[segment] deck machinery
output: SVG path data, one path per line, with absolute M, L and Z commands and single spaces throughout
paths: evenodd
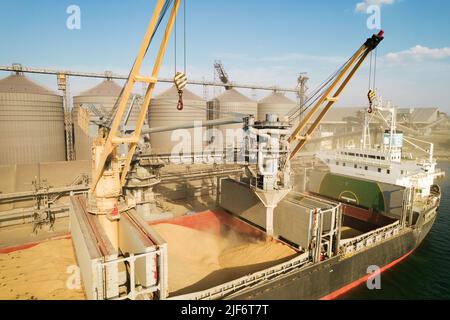
M 165 242 L 136 211 L 137 199 L 159 182 L 152 166 L 141 166 L 136 157 L 140 147 L 142 129 L 154 88 L 158 81 L 158 75 L 180 4 L 181 0 L 157 0 L 151 21 L 127 81 L 116 105 L 114 116 L 110 126 L 102 129 L 92 148 L 92 182 L 88 197 L 78 196 L 71 198 L 71 224 L 73 241 L 87 297 L 91 299 L 132 299 L 141 298 L 164 299 L 169 297 L 168 285 L 168 248 Z M 342 92 L 368 55 L 383 39 L 383 31 L 367 40 L 328 82 L 310 110 L 295 129 L 276 115 L 267 115 L 265 121 L 256 122 L 252 117 L 245 118 L 243 127 L 245 134 L 243 151 L 245 176 L 239 181 L 231 179 L 222 179 L 219 204 L 230 212 L 263 230 L 270 237 L 286 239 L 286 243 L 298 249 L 298 256 L 287 263 L 278 264 L 266 272 L 270 274 L 280 274 L 326 257 L 330 258 L 338 253 L 339 235 L 338 231 L 341 221 L 341 211 L 339 203 L 325 200 L 309 195 L 292 194 L 291 169 L 290 162 L 303 147 L 328 111 L 339 98 Z M 135 83 L 147 83 L 148 87 L 134 132 L 124 134 L 120 129 L 121 121 L 126 112 L 126 106 Z M 212 291 L 197 293 L 183 298 L 223 298 L 246 288 L 245 283 L 249 286 L 257 279 L 268 279 L 263 273 L 254 274 L 252 279 L 238 279 Z M 141 74 L 143 62 L 157 29 L 162 25 L 165 20 L 165 29 L 150 77 Z M 250 200 L 249 205 L 260 207 L 252 217 L 243 217 L 238 208 L 232 208 L 229 190 L 243 190 L 238 196 L 240 202 Z M 281 219 L 274 225 L 274 211 L 282 201 L 284 210 L 279 210 Z M 290 219 L 304 226 L 302 231 L 289 229 Z M 183 84 L 177 83 L 181 76 L 178 72 L 175 81 L 178 86 L 181 100 Z M 294 216 L 296 211 L 305 213 L 299 218 Z M 118 149 L 124 147 L 127 152 L 123 156 Z M 312 125 L 307 124 L 317 115 Z

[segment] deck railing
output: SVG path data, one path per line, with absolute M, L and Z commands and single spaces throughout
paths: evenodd
M 400 223 L 401 222 L 397 221 L 391 224 L 356 237 L 348 239 L 341 239 L 340 244 L 340 250 L 344 255 L 348 255 L 362 250 L 375 244 L 390 238 L 398 234 L 401 229 Z
M 227 297 L 244 289 L 248 289 L 261 284 L 284 274 L 291 272 L 307 265 L 310 260 L 310 255 L 308 252 L 300 255 L 288 261 L 267 269 L 257 272 L 251 274 L 215 287 L 203 291 L 167 298 L 170 300 L 212 300 Z

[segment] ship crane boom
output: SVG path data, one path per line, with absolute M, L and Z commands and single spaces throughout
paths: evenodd
M 290 159 L 294 158 L 309 140 L 327 113 L 339 99 L 341 94 L 367 57 L 379 44 L 384 38 L 384 31 L 381 30 L 378 34 L 374 35 L 366 41 L 335 75 L 330 84 L 318 98 L 316 103 L 292 132 L 289 141 L 291 144 L 297 142 L 290 155 Z M 306 129 L 308 125 L 317 114 L 317 116 L 307 130 Z
M 93 170 L 91 188 L 89 193 L 90 213 L 105 215 L 111 220 L 119 219 L 121 210 L 119 200 L 137 147 L 155 86 L 156 86 L 161 66 L 182 0 L 157 0 L 151 20 L 128 78 L 117 102 L 110 126 L 102 131 L 100 137 L 94 142 L 93 151 Z M 122 120 L 127 111 L 127 106 L 134 87 L 136 83 L 144 83 L 148 84 L 141 109 L 133 132 L 126 137 L 121 134 L 121 126 Z M 143 74 L 142 66 L 157 30 L 165 22 L 165 28 L 150 76 Z M 124 159 L 118 154 L 118 146 L 123 144 L 127 146 L 127 152 Z M 126 204 L 121 208 L 126 210 L 128 206 L 134 206 L 130 201 L 130 205 Z M 168 18 L 164 19 L 167 12 Z

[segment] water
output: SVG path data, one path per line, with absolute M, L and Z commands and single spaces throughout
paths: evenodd
M 450 299 L 450 163 L 444 163 L 439 166 L 446 172 L 446 179 L 439 181 L 442 191 L 442 195 L 441 204 L 436 221 L 432 229 L 419 248 L 410 256 L 394 267 L 384 272 L 381 276 L 381 290 L 368 290 L 365 284 L 354 289 L 341 298 L 344 299 Z

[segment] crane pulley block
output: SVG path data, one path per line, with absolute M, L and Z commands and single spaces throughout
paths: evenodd
M 380 32 L 379 33 L 375 35 L 375 33 L 370 39 L 369 37 L 365 43 L 365 46 L 370 50 L 372 50 L 376 48 L 384 38 L 384 30 L 380 30 Z
M 377 100 L 377 96 L 376 91 L 372 90 L 369 90 L 368 94 L 369 106 L 368 113 L 372 113 L 372 107 L 373 103 Z
M 183 99 L 183 91 L 187 84 L 187 77 L 184 73 L 180 72 L 177 72 L 174 78 L 174 83 L 177 88 L 179 96 L 179 98 L 177 108 L 179 111 L 183 110 L 184 106 Z
M 371 105 L 376 101 L 377 97 L 376 91 L 372 90 L 369 90 L 368 95 L 369 102 Z
M 174 81 L 175 85 L 179 91 L 183 91 L 187 84 L 187 77 L 184 73 L 180 72 L 177 72 L 174 78 Z

